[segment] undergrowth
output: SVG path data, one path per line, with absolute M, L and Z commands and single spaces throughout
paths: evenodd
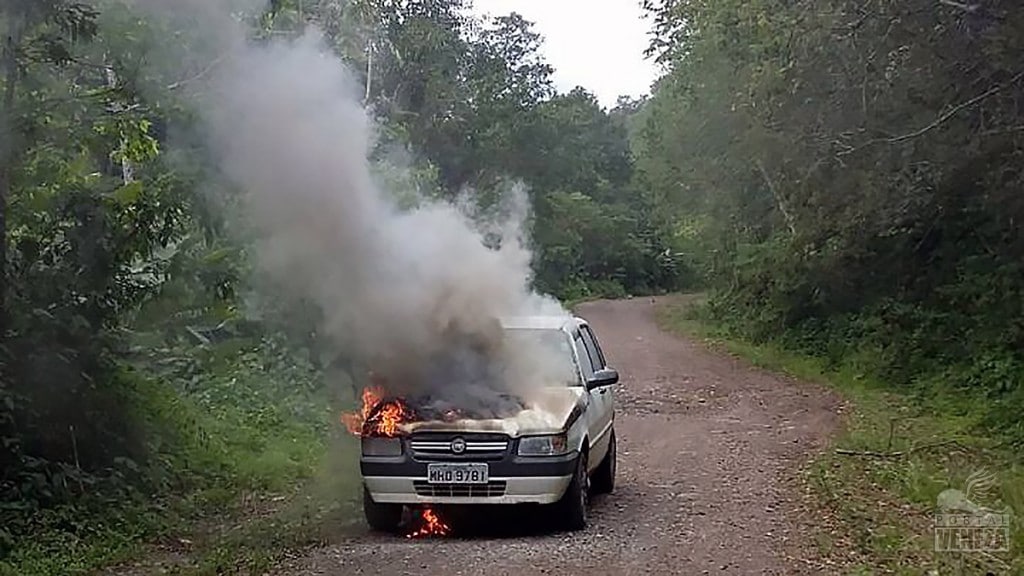
M 81 496 L 61 506 L 5 510 L 0 533 L 0 574 L 15 576 L 79 574 L 153 554 L 152 542 L 170 542 L 189 557 L 178 573 L 224 573 L 243 566 L 246 573 L 256 573 L 284 548 L 317 539 L 319 530 L 347 516 L 350 473 L 341 468 L 325 476 L 323 465 L 330 444 L 332 455 L 343 461 L 354 442 L 331 434 L 338 398 L 330 398 L 320 372 L 298 353 L 273 338 L 230 338 L 225 342 L 157 347 L 140 341 L 134 361 L 121 367 L 122 377 L 130 381 L 141 419 L 148 457 L 145 462 L 123 461 L 123 468 L 78 488 Z
M 831 386 L 843 396 L 850 408 L 833 450 L 820 455 L 805 469 L 806 478 L 813 500 L 824 510 L 822 517 L 835 516 L 840 526 L 838 538 L 821 534 L 815 539 L 823 556 L 843 557 L 849 574 L 1024 574 L 1024 533 L 1020 522 L 1024 507 L 1024 463 L 1014 447 L 1015 430 L 1002 433 L 992 427 L 992 414 L 983 397 L 955 394 L 957 375 L 951 371 L 945 374 L 952 381 L 932 380 L 929 394 L 895 387 L 874 375 L 887 359 L 877 357 L 869 348 L 855 354 L 828 357 L 796 352 L 786 339 L 764 340 L 756 343 L 708 313 L 706 300 L 688 300 L 661 307 L 658 320 L 667 329 L 700 337 L 760 367 Z M 1011 511 L 1009 552 L 984 551 L 967 553 L 936 552 L 934 522 L 939 494 L 948 489 L 966 490 L 969 476 L 987 472 L 992 474 L 991 490 L 966 493 L 972 501 L 995 511 Z

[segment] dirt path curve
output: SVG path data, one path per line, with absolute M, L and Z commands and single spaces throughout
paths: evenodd
M 739 575 L 815 573 L 786 555 L 813 538 L 793 517 L 798 498 L 789 481 L 800 461 L 826 441 L 836 422 L 836 402 L 826 392 L 748 367 L 737 360 L 710 352 L 699 344 L 669 335 L 656 326 L 651 298 L 582 304 L 577 312 L 592 323 L 610 362 L 624 377 L 617 394 L 616 428 L 619 441 L 619 476 L 615 494 L 594 501 L 590 526 L 585 532 L 423 541 L 363 535 L 336 544 L 281 567 L 279 575 L 319 574 L 344 575 L 369 574 L 525 576 L 532 575 L 734 574 Z

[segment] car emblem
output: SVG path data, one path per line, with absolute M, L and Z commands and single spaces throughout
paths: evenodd
M 464 439 L 460 438 L 455 438 L 451 443 L 451 451 L 455 454 L 461 454 L 465 452 L 466 448 L 466 443 Z

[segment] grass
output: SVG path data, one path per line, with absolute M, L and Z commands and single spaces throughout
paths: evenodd
M 351 474 L 351 469 L 334 469 L 326 465 L 320 474 L 294 487 L 291 492 L 254 495 L 245 502 L 235 506 L 225 521 L 206 523 L 200 529 L 187 532 L 169 547 L 151 546 L 143 564 L 148 573 L 168 573 L 180 576 L 208 576 L 228 574 L 265 574 L 292 551 L 323 544 L 348 531 L 353 525 L 357 478 Z M 353 441 L 338 445 L 336 467 L 347 463 L 341 455 L 351 453 Z
M 27 520 L 10 538 L 9 553 L 0 559 L 0 576 L 89 574 L 112 566 L 114 574 L 172 573 L 182 575 L 264 573 L 289 550 L 324 541 L 345 528 L 354 517 L 359 472 L 352 464 L 357 442 L 338 430 L 337 411 L 352 392 L 332 398 L 321 374 L 280 346 L 232 342 L 221 349 L 163 351 L 140 362 L 139 395 L 150 428 L 151 460 L 138 471 L 147 481 L 117 484 L 116 489 L 87 494 L 68 506 L 22 514 Z M 177 355 L 189 368 L 172 367 L 164 374 L 152 367 L 165 365 Z
M 114 574 L 166 573 L 196 575 L 265 572 L 288 551 L 323 542 L 346 530 L 358 519 L 359 478 L 355 460 L 358 442 L 339 430 L 337 415 L 342 406 L 355 407 L 354 391 L 338 385 L 280 342 L 233 337 L 217 344 L 170 344 L 166 335 L 151 326 L 136 333 L 135 348 L 145 351 L 125 369 L 132 371 L 139 403 L 137 410 L 149 426 L 147 441 L 153 461 L 139 466 L 144 482 L 113 482 L 107 489 L 86 491 L 71 504 L 37 511 L 18 511 L 18 526 L 0 522 L 0 576 L 37 576 L 87 574 L 111 567 Z M 593 296 L 566 303 L 568 308 L 599 296 Z
M 831 530 L 822 530 L 813 537 L 821 555 L 847 567 L 847 574 L 993 574 L 1024 575 L 1024 529 L 1020 526 L 1024 509 L 1024 468 L 1019 455 L 1002 447 L 1000 440 L 979 432 L 978 419 L 965 401 L 954 408 L 949 399 L 925 403 L 865 376 L 864 366 L 871 358 L 849 358 L 837 369 L 828 369 L 824 360 L 794 353 L 774 343 L 759 344 L 738 340 L 698 315 L 703 298 L 697 296 L 661 306 L 658 321 L 668 330 L 702 339 L 757 366 L 832 387 L 842 396 L 847 406 L 843 427 L 834 442 L 836 449 L 817 456 L 804 470 L 808 492 L 823 523 L 835 523 Z M 1015 511 L 1010 529 L 1010 552 L 951 553 L 934 551 L 934 520 L 940 493 L 949 488 L 964 491 L 970 474 L 986 470 L 995 476 L 989 493 L 971 492 L 969 499 L 990 509 Z

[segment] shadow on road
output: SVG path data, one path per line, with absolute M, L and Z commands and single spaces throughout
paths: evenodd
M 451 531 L 442 536 L 426 536 L 409 539 L 410 541 L 423 540 L 434 538 L 465 540 L 494 540 L 550 537 L 564 532 L 556 510 L 550 506 L 523 505 L 519 506 L 483 506 L 451 506 L 434 508 Z M 407 539 L 407 534 L 415 530 L 417 526 L 406 523 L 393 538 L 400 539 Z M 597 496 L 592 500 L 590 509 L 591 515 L 601 509 L 605 503 L 603 496 Z M 371 532 L 364 526 L 365 533 L 382 536 Z

